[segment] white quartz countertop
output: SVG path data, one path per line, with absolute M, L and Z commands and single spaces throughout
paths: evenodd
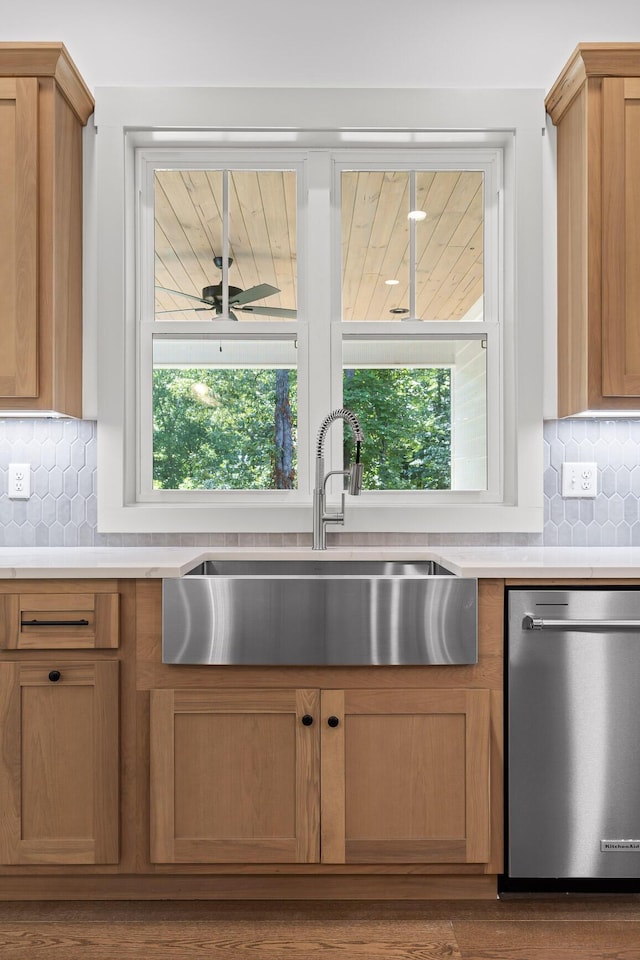
M 303 547 L 158 547 L 0 548 L 0 579 L 57 578 L 149 578 L 179 577 L 205 559 L 270 560 L 281 559 L 346 560 L 369 559 L 410 560 L 436 560 L 456 575 L 484 578 L 610 578 L 615 579 L 640 578 L 640 547 L 580 548 L 570 547 L 414 547 L 331 547 L 325 551 L 316 551 Z

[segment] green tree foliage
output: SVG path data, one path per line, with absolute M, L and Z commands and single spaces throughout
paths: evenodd
M 294 370 L 252 369 L 159 369 L 154 372 L 154 487 L 163 489 L 293 489 L 296 483 L 297 376 Z M 364 489 L 449 489 L 451 480 L 450 370 L 389 368 L 345 370 L 343 404 L 357 414 L 366 437 L 363 449 Z M 351 433 L 347 428 L 345 435 L 345 459 L 352 446 Z
M 297 383 L 295 371 L 259 369 L 159 369 L 154 371 L 153 388 L 154 434 L 154 487 L 161 489 L 266 489 L 294 487 L 296 466 L 295 445 Z
M 364 467 L 363 487 L 372 490 L 451 489 L 451 440 L 450 371 L 445 368 L 346 369 L 343 386 L 343 404 L 357 414 L 366 438 L 362 456 Z M 350 431 L 345 430 L 345 464 L 351 444 Z

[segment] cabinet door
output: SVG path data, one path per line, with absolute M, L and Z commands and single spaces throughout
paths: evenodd
M 640 325 L 637 320 L 640 310 L 640 79 L 617 77 L 603 79 L 602 222 L 602 279 L 603 395 L 617 397 L 640 397 Z
M 112 661 L 78 663 L 6 662 L 0 664 L 0 720 L 3 732 L 0 765 L 0 862 L 7 864 L 87 864 L 118 862 L 118 662 Z
M 37 227 L 38 175 L 38 82 L 36 78 L 0 78 L 0 225 L 0 360 L 0 397 L 32 398 L 38 396 L 37 339 L 37 286 L 38 240 Z
M 431 690 L 323 691 L 321 721 L 322 727 L 322 861 L 326 863 L 462 863 L 485 862 L 489 859 L 490 816 L 489 795 L 489 734 L 490 692 L 486 690 Z
M 319 782 L 318 690 L 173 690 L 151 690 L 151 861 L 160 863 L 271 862 L 313 862 L 319 859 Z

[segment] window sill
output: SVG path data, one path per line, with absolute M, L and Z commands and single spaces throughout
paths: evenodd
M 192 504 L 145 504 L 125 505 L 105 502 L 106 496 L 99 505 L 98 530 L 102 533 L 195 533 L 244 533 L 303 533 L 312 531 L 312 503 L 269 507 L 262 504 L 235 506 Z M 497 504 L 451 504 L 435 503 L 429 506 L 361 506 L 347 500 L 345 525 L 330 526 L 329 530 L 339 530 L 349 533 L 364 532 L 405 533 L 430 532 L 449 533 L 541 532 L 543 524 L 542 497 L 539 504 L 524 506 Z

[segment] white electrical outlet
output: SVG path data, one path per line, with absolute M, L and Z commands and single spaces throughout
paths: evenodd
M 593 462 L 579 462 L 575 463 L 563 462 L 562 467 L 562 496 L 566 498 L 595 498 L 597 494 L 597 464 Z
M 14 499 L 27 499 L 31 496 L 30 487 L 30 464 L 18 463 L 10 463 L 8 471 L 8 497 Z

